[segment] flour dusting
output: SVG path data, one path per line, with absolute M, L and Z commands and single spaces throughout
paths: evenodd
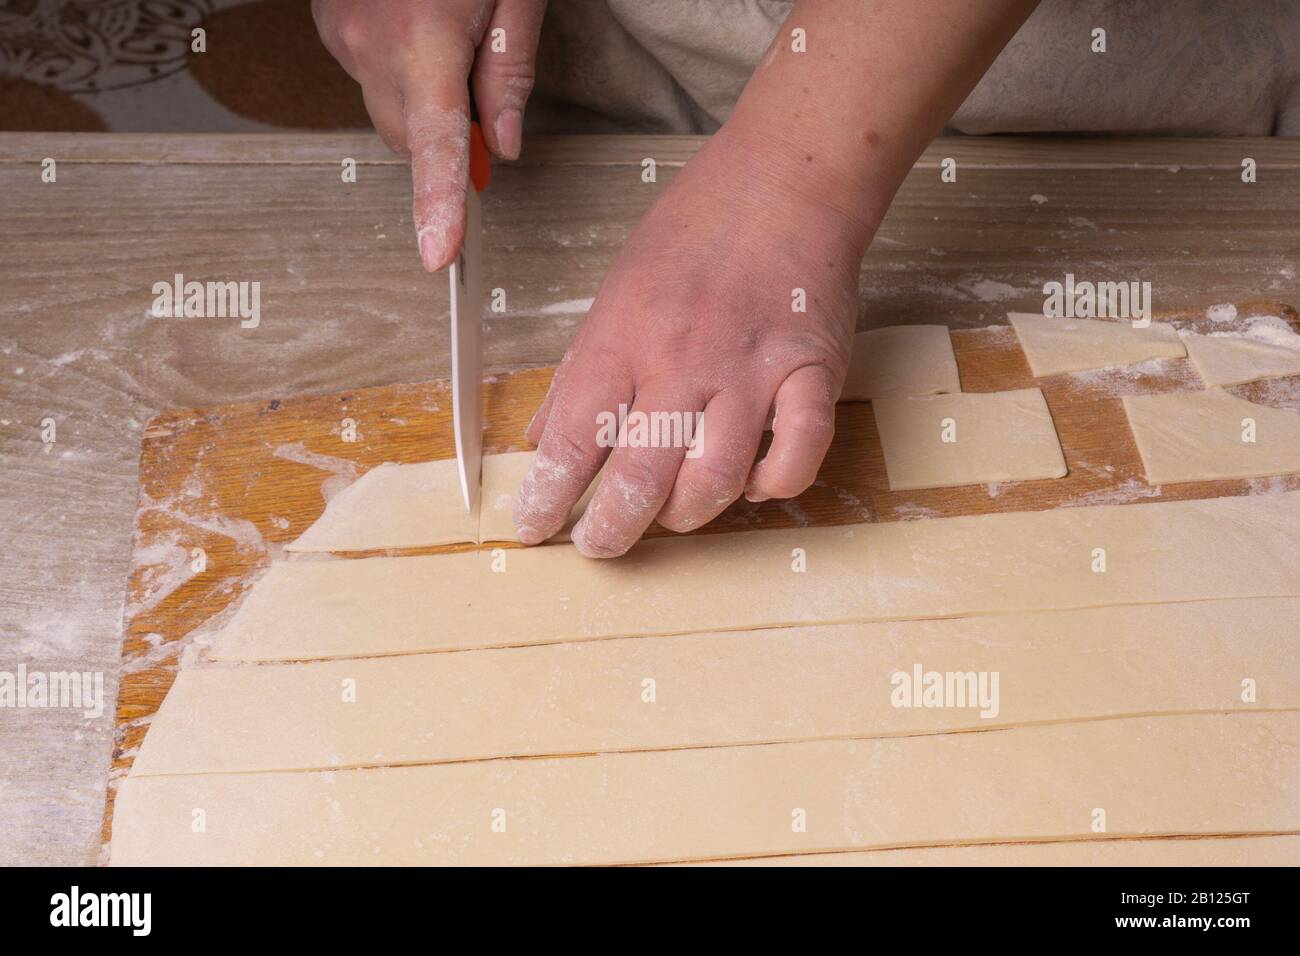
M 322 496 L 327 504 L 336 494 L 356 481 L 359 475 L 356 464 L 348 460 L 309 451 L 305 447 L 303 441 L 281 445 L 273 450 L 273 456 L 333 473 L 332 477 L 325 480 L 320 487 Z
M 1083 507 L 1103 505 L 1124 504 L 1143 499 L 1162 497 L 1162 490 L 1160 486 L 1150 486 L 1137 478 L 1129 478 L 1116 487 L 1084 493 L 1067 502 L 1063 502 L 1059 507 Z
M 585 314 L 590 310 L 594 302 L 594 297 L 561 301 L 542 307 L 539 311 L 541 315 Z
M 1211 322 L 1222 323 L 1230 322 L 1236 319 L 1238 312 L 1234 304 L 1227 303 L 1210 306 L 1204 313 Z

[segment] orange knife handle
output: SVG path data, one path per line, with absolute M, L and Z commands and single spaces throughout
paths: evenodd
M 476 191 L 480 193 L 486 189 L 490 182 L 491 176 L 491 165 L 490 156 L 479 123 L 471 120 L 470 139 L 469 174 Z

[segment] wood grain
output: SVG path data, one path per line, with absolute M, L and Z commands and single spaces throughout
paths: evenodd
M 179 659 L 205 622 L 217 620 L 250 585 L 250 577 L 319 517 L 325 507 L 321 484 L 339 471 L 358 474 L 385 462 L 411 463 L 454 456 L 450 394 L 445 381 L 169 412 L 152 420 L 144 435 L 140 470 L 141 502 L 136 518 L 135 553 L 124 622 L 123 675 L 119 691 L 114 773 L 125 774 L 176 672 Z M 1034 378 L 1010 326 L 952 333 L 963 391 L 983 392 L 1040 386 L 1046 395 L 1070 471 L 1061 479 L 902 492 L 889 491 L 878 435 L 869 403 L 839 404 L 835 441 L 814 486 L 792 502 L 737 503 L 698 533 L 931 518 L 1138 501 L 1149 498 L 1176 500 L 1248 494 L 1263 487 L 1258 480 L 1205 481 L 1153 488 L 1146 484 L 1119 395 L 1202 388 L 1187 358 L 1156 363 L 1158 367 Z M 521 435 L 550 382 L 551 369 L 534 369 L 497 377 L 484 386 L 486 452 L 528 448 Z M 1266 300 L 1240 303 L 1234 324 L 1212 323 L 1200 311 L 1161 316 L 1181 328 L 1219 331 L 1244 325 L 1251 315 L 1283 315 L 1300 332 L 1300 318 L 1290 305 Z M 153 590 L 176 569 L 149 562 L 161 543 L 206 551 L 207 567 L 158 600 Z M 1291 390 L 1300 410 L 1300 376 L 1235 388 L 1240 396 L 1269 403 L 1281 384 Z M 472 545 L 358 553 L 353 555 L 438 553 Z M 1269 488 L 1300 489 L 1300 474 L 1277 478 Z M 342 439 L 342 421 L 353 420 L 360 436 L 352 443 Z M 230 523 L 248 523 L 256 534 L 231 537 Z M 106 842 L 111 834 L 112 792 L 104 821 Z M 671 533 L 652 525 L 649 537 Z M 302 463 L 313 456 L 325 469 Z
M 374 133 L 232 133 L 228 134 L 160 133 L 144 136 L 134 133 L 48 133 L 8 133 L 0 137 L 0 164 L 37 163 L 46 156 L 79 163 L 184 164 L 321 164 L 334 166 L 346 155 L 361 163 L 405 167 L 407 160 L 388 149 Z M 1042 135 L 1034 136 L 944 136 L 930 145 L 914 166 L 934 170 L 947 156 L 956 159 L 960 167 L 983 168 L 1117 169 L 1240 169 L 1243 157 L 1252 157 L 1263 170 L 1300 169 L 1300 158 L 1293 137 L 1239 137 L 1184 139 L 1165 137 L 1095 137 Z M 648 155 L 664 165 L 682 165 L 708 138 L 691 135 L 627 134 L 623 135 L 541 135 L 528 137 L 517 165 L 639 166 Z

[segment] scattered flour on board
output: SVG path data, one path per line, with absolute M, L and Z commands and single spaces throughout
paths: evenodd
M 1029 197 L 1030 201 L 1038 205 L 1042 205 L 1048 201 L 1048 197 L 1042 194 L 1035 193 Z
M 941 517 L 941 513 L 935 509 L 907 503 L 894 506 L 893 510 L 896 517 L 902 521 L 923 520 Z
M 1300 475 L 1286 475 L 1261 478 L 1249 479 L 1248 484 L 1251 495 L 1264 494 L 1279 494 L 1300 489 Z
M 826 488 L 834 493 L 839 501 L 848 506 L 861 521 L 868 522 L 875 520 L 872 512 L 859 497 L 853 494 L 846 489 L 833 485 L 820 478 L 814 481 L 814 486 Z
M 156 536 L 150 544 L 133 549 L 132 577 L 139 573 L 143 592 L 127 602 L 127 612 L 133 616 L 156 606 L 193 576 L 189 549 L 182 544 L 179 532 L 173 531 Z
M 1238 332 L 1210 332 L 1208 337 L 1221 338 L 1241 338 L 1260 343 L 1300 351 L 1300 336 L 1288 322 L 1280 316 L 1268 315 L 1247 317 L 1247 328 Z
M 996 342 L 1011 341 L 1016 339 L 1014 328 L 1008 324 L 984 326 L 980 331 L 985 333 Z
M 173 530 L 152 537 L 148 544 L 141 544 L 133 550 L 132 576 L 139 572 L 144 592 L 127 599 L 126 610 L 133 615 L 152 609 L 190 579 L 194 575 L 191 550 L 198 544 L 193 540 L 184 540 L 180 531 Z M 239 553 L 259 555 L 267 553 L 267 545 L 260 531 L 251 521 L 229 517 L 212 511 L 195 514 L 199 486 L 187 479 L 181 495 L 157 501 L 141 492 L 140 513 L 158 512 L 171 516 L 181 523 L 230 539 Z
M 1232 321 L 1236 318 L 1238 313 L 1235 305 L 1228 303 L 1210 306 L 1206 309 L 1205 314 L 1208 319 L 1213 322 L 1228 322 Z
M 992 302 L 1021 297 L 1026 291 L 1003 282 L 982 278 L 972 280 L 964 280 L 958 283 L 958 288 L 982 302 Z
M 1274 407 L 1300 411 L 1300 378 L 1292 377 L 1264 380 L 1254 384 L 1254 388 L 1258 390 L 1257 397 L 1260 403 Z
M 1163 377 L 1171 381 L 1199 388 L 1199 382 L 1183 359 L 1155 358 L 1129 365 L 1068 372 L 1074 384 L 1082 387 L 1110 392 L 1116 397 L 1128 394 L 1143 394 L 1156 390 L 1146 387 L 1142 380 L 1148 377 Z M 1182 366 L 1172 364 L 1181 362 Z
M 798 527 L 808 527 L 811 522 L 807 514 L 798 503 L 796 499 L 788 499 L 781 501 L 780 506 L 784 512 L 794 520 Z
M 547 315 L 576 314 L 585 313 L 590 310 L 594 302 L 594 297 L 579 299 L 567 300 L 551 304 L 543 307 L 539 310 L 540 314 Z
M 359 476 L 356 464 L 348 460 L 309 451 L 305 447 L 302 441 L 278 446 L 272 451 L 275 457 L 311 466 L 323 471 L 331 472 L 332 476 L 324 481 L 321 486 L 322 497 L 328 503 L 335 495 L 354 482 Z
M 223 610 L 205 620 L 195 628 L 173 641 L 165 641 L 163 634 L 151 633 L 144 638 L 149 648 L 143 652 L 123 659 L 123 673 L 132 673 L 171 663 L 171 669 L 185 669 L 199 664 L 204 653 L 213 643 L 217 634 L 237 611 L 242 601 L 232 599 Z M 221 579 L 215 593 L 222 595 L 233 595 L 243 579 L 238 576 L 230 576 Z M 222 667 L 239 665 L 214 662 L 203 662 L 204 667 Z
M 1059 507 L 1084 507 L 1101 505 L 1122 504 L 1143 499 L 1161 497 L 1163 492 L 1160 486 L 1150 486 L 1136 478 L 1128 478 L 1118 486 L 1084 493 L 1067 502 L 1060 503 Z

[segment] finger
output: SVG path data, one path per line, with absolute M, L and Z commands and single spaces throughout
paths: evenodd
M 538 443 L 548 421 L 559 381 L 564 367 L 563 361 L 561 366 L 556 369 L 543 400 L 528 425 L 525 432 L 525 438 L 534 444 Z M 567 354 L 564 361 L 568 361 Z
M 792 373 L 781 385 L 776 396 L 772 443 L 765 457 L 754 467 L 745 490 L 746 499 L 756 502 L 774 498 L 793 498 L 812 484 L 834 434 L 836 384 L 830 372 L 823 366 L 805 366 Z
M 475 100 L 487 144 L 494 153 L 505 159 L 517 159 L 521 149 L 523 116 L 526 101 L 533 87 L 536 53 L 545 7 L 545 0 L 498 0 L 477 53 L 471 77 Z
M 404 115 L 398 91 L 385 80 L 362 83 L 363 99 L 368 113 L 376 130 L 385 144 L 393 151 L 405 154 L 407 150 Z
M 538 447 L 529 470 L 522 481 L 513 516 L 520 542 L 533 545 L 549 539 L 564 526 L 572 509 L 597 474 L 608 455 L 609 447 L 598 442 L 601 414 L 616 414 L 620 404 L 626 405 L 633 397 L 632 378 L 616 363 L 596 358 L 597 353 L 578 344 L 553 386 L 554 398 L 549 419 L 537 442 Z
M 601 481 L 585 511 L 571 533 L 574 546 L 587 557 L 603 558 L 621 556 L 635 543 L 661 510 L 672 489 L 685 454 L 686 419 L 694 420 L 701 403 L 684 403 L 679 396 L 647 394 L 638 396 L 627 417 L 626 442 L 612 451 Z
M 467 78 L 473 52 L 468 37 L 456 33 L 432 37 L 421 49 L 418 70 L 402 77 L 406 142 L 411 158 L 413 193 L 413 214 L 423 266 L 430 271 L 441 269 L 454 259 L 464 238 L 466 190 L 469 186 L 469 126 Z
M 677 532 L 685 532 L 711 521 L 741 495 L 760 443 L 768 400 L 766 393 L 756 405 L 752 396 L 733 389 L 714 396 L 707 404 L 696 437 L 696 444 L 684 458 L 672 491 L 656 519 L 660 525 Z
M 311 12 L 322 44 L 354 80 L 360 81 L 357 61 L 348 44 L 355 42 L 365 27 L 363 18 L 356 15 L 360 12 L 357 8 L 335 3 L 328 3 L 323 0 L 311 0 Z

